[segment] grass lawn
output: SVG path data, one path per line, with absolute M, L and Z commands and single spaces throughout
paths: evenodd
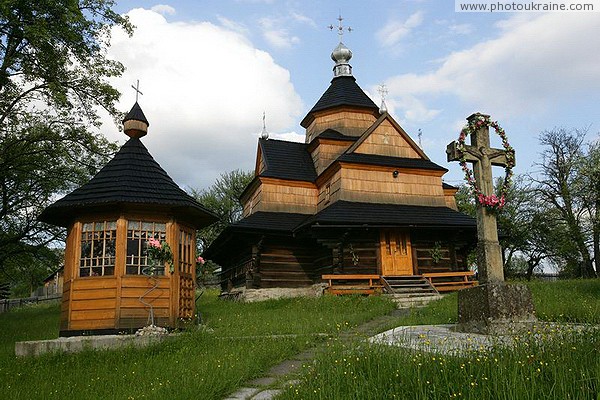
M 139 350 L 92 351 L 76 354 L 50 354 L 38 358 L 18 359 L 14 356 L 14 341 L 54 338 L 58 335 L 59 306 L 34 306 L 0 315 L 0 399 L 135 399 L 139 398 L 162 399 L 221 399 L 248 380 L 260 376 L 273 365 L 325 339 L 312 333 L 325 333 L 332 336 L 393 309 L 393 304 L 384 298 L 341 297 L 326 297 L 319 299 L 289 299 L 247 304 L 234 303 L 219 300 L 215 291 L 203 295 L 200 308 L 208 329 L 204 331 L 191 330 L 168 342 Z M 272 334 L 292 334 L 297 336 L 271 338 Z
M 203 331 L 191 330 L 168 342 L 145 349 L 46 355 L 38 358 L 15 359 L 14 341 L 57 337 L 58 331 L 58 306 L 35 306 L 0 314 L 0 399 L 221 399 L 252 378 L 261 376 L 273 365 L 309 347 L 324 343 L 316 361 L 304 368 L 300 384 L 282 394 L 282 399 L 439 399 L 458 398 L 483 399 L 600 399 L 600 331 L 594 330 L 578 333 L 568 329 L 523 337 L 521 344 L 509 350 L 498 347 L 491 351 L 477 351 L 462 357 L 451 357 L 413 352 L 381 345 L 368 345 L 363 341 L 335 340 L 339 333 L 368 320 L 391 311 L 393 305 L 382 297 L 326 297 L 318 299 L 291 299 L 245 304 L 220 301 L 215 291 L 202 296 L 200 308 L 208 329 Z M 598 323 L 600 318 L 600 280 L 529 283 L 540 319 L 585 323 Z M 450 323 L 456 321 L 456 294 L 451 294 L 425 308 L 395 320 L 393 325 Z M 334 340 L 327 340 L 314 333 L 324 333 Z
M 289 389 L 279 398 L 284 399 L 478 399 L 532 399 L 600 399 L 600 329 L 591 327 L 581 333 L 569 328 L 547 331 L 537 335 L 525 335 L 515 347 L 509 349 L 498 346 L 491 350 L 478 350 L 462 357 L 451 357 L 412 351 L 381 345 L 334 343 L 318 355 L 317 362 L 306 367 L 299 385 Z M 527 283 L 531 288 L 539 318 L 548 321 L 559 321 L 597 324 L 600 319 L 600 280 L 574 280 L 568 281 Z M 399 319 L 395 325 L 453 323 L 457 318 L 457 294 L 455 293 Z

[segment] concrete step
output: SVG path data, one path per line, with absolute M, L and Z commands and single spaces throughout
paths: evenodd
M 398 309 L 415 308 L 422 307 L 426 306 L 429 302 L 441 299 L 444 296 L 437 294 L 422 296 L 407 296 L 397 295 L 393 295 L 389 295 L 396 304 Z

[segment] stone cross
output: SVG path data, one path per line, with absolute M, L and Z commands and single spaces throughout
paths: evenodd
M 484 284 L 489 283 L 500 283 L 504 281 L 502 254 L 498 239 L 496 215 L 481 204 L 477 203 L 477 223 L 479 280 Z M 471 136 L 471 144 L 463 146 L 467 162 L 473 163 L 474 177 L 483 194 L 487 196 L 494 194 L 492 170 L 492 165 L 506 167 L 508 162 L 506 156 L 506 150 L 491 148 L 490 143 L 489 126 L 482 125 Z M 447 161 L 456 161 L 460 160 L 461 155 L 457 148 L 458 143 L 454 141 L 447 146 Z M 466 119 L 470 124 L 480 116 L 490 117 L 477 112 Z

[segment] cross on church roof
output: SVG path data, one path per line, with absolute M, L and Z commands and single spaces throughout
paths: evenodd
M 131 85 L 131 87 L 135 90 L 136 94 L 136 104 L 138 101 L 138 96 L 143 94 L 139 89 L 139 80 L 140 79 L 136 80 L 136 86 Z
M 341 13 L 336 20 L 340 21 L 338 22 L 338 26 L 336 27 L 332 24 L 327 27 L 332 31 L 337 28 L 337 32 L 339 36 L 340 42 L 342 42 L 344 31 L 345 30 L 349 31 L 347 32 L 352 32 L 353 29 L 350 27 L 344 27 L 342 23 L 343 19 L 341 15 Z

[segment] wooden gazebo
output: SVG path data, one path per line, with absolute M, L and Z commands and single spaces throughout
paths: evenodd
M 68 231 L 65 253 L 64 281 L 61 311 L 60 336 L 133 331 L 148 324 L 151 309 L 157 326 L 176 328 L 179 320 L 193 318 L 194 304 L 196 242 L 195 231 L 216 221 L 216 216 L 179 188 L 154 159 L 139 139 L 147 133 L 149 124 L 137 101 L 124 120 L 124 131 L 130 138 L 107 165 L 103 168 L 86 184 L 46 208 L 40 216 L 41 221 L 66 227 Z M 146 251 L 149 239 L 153 238 L 168 243 L 173 253 L 173 267 L 149 269 L 151 262 Z

